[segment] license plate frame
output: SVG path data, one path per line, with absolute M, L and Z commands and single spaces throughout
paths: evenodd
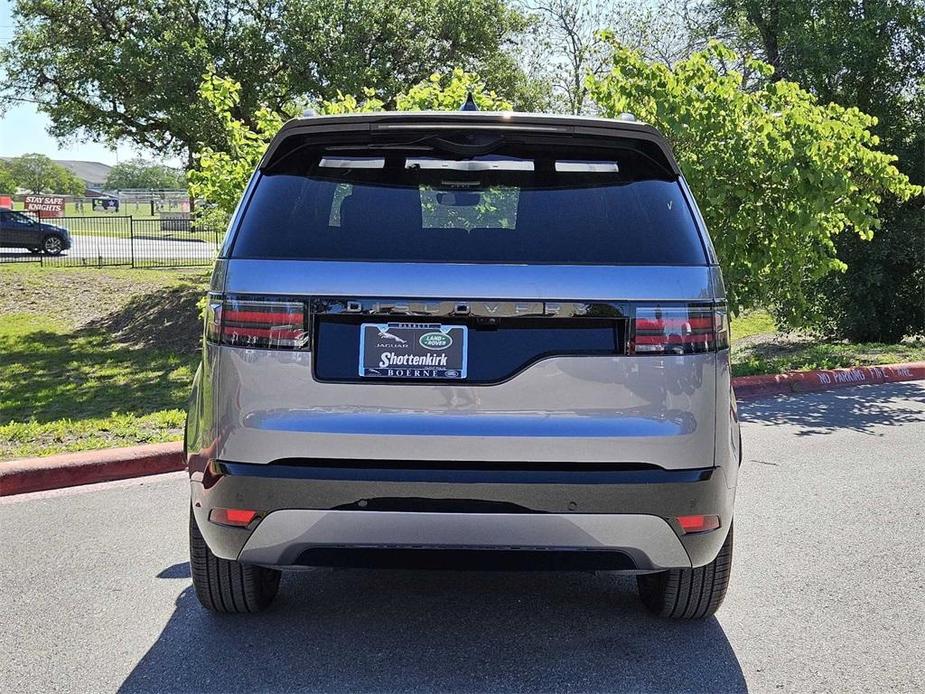
M 468 326 L 457 324 L 423 323 L 417 322 L 369 322 L 360 324 L 358 367 L 358 375 L 364 379 L 387 379 L 405 381 L 435 380 L 440 381 L 459 381 L 467 378 L 468 356 Z

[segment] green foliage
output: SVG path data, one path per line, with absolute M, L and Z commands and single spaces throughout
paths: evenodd
M 795 81 L 825 102 L 834 101 L 843 105 L 854 105 L 880 118 L 882 127 L 905 119 L 908 91 L 925 73 L 925 4 L 920 0 L 804 0 L 788 3 L 784 12 L 778 3 L 765 0 L 712 0 L 711 4 L 719 10 L 723 22 L 752 43 L 775 68 L 775 78 Z
M 755 46 L 778 67 L 777 73 L 798 82 L 821 100 L 857 107 L 878 118 L 871 131 L 882 139 L 883 148 L 899 155 L 898 168 L 916 184 L 925 183 L 925 30 L 925 3 L 921 0 L 881 0 L 872 3 L 859 0 L 808 0 L 790 5 L 787 12 L 775 11 L 774 5 L 758 0 L 714 0 L 714 5 L 723 12 L 725 21 L 753 40 Z M 837 257 L 847 265 L 847 271 L 826 276 L 817 286 L 817 330 L 854 340 L 873 341 L 897 341 L 904 335 L 925 333 L 925 233 L 920 198 L 901 203 L 886 199 L 880 209 L 881 228 L 869 243 L 847 233 L 836 239 Z
M 164 2 L 160 0 L 16 0 L 13 6 L 14 37 L 0 53 L 0 90 L 10 96 L 39 100 L 39 110 L 50 116 L 54 136 L 92 135 L 106 141 L 127 140 L 159 152 L 189 156 L 201 146 L 224 149 L 223 128 L 213 120 L 210 106 L 195 99 L 203 72 L 213 64 L 240 86 L 233 115 L 254 129 L 262 106 L 282 113 L 286 104 L 337 99 L 337 93 L 359 94 L 364 86 L 373 85 L 389 96 L 400 93 L 436 71 L 445 72 L 456 66 L 484 75 L 492 89 L 531 98 L 530 86 L 509 49 L 526 22 L 523 13 L 504 0 L 325 0 L 275 1 L 203 0 L 199 2 Z
M 0 194 L 11 194 L 15 192 L 18 184 L 12 170 L 12 166 L 6 161 L 0 159 Z
M 110 190 L 140 189 L 159 190 L 172 190 L 185 188 L 185 175 L 176 169 L 163 165 L 139 159 L 118 163 L 110 171 L 105 182 L 105 189 Z
M 248 181 L 272 138 L 281 127 L 283 120 L 276 112 L 265 108 L 259 109 L 254 116 L 257 125 L 253 128 L 233 115 L 240 98 L 241 86 L 232 80 L 207 72 L 199 90 L 202 100 L 210 105 L 214 112 L 213 119 L 223 128 L 226 147 L 221 150 L 205 147 L 198 154 L 198 167 L 189 173 L 190 195 L 208 202 L 204 215 L 214 222 L 227 220 L 234 210 Z M 426 80 L 395 96 L 394 101 L 399 110 L 457 110 L 470 91 L 480 108 L 488 110 L 510 110 L 511 104 L 487 89 L 485 83 L 474 75 L 455 68 L 449 75 L 432 74 Z M 360 98 L 338 92 L 332 99 L 320 101 L 316 110 L 321 116 L 384 110 L 386 102 L 376 96 L 376 91 L 365 88 Z
M 458 67 L 448 74 L 434 73 L 427 79 L 411 87 L 407 92 L 397 95 L 395 99 L 396 109 L 400 111 L 437 111 L 458 110 L 470 92 L 476 104 L 482 111 L 508 111 L 512 109 L 512 104 L 487 88 L 486 83 L 476 75 L 467 73 Z
M 69 195 L 82 195 L 85 191 L 85 186 L 82 180 L 63 167 L 53 161 L 47 156 L 39 154 L 27 154 L 10 160 L 10 171 L 11 177 L 17 185 L 33 193 L 55 193 Z
M 813 312 L 812 282 L 846 265 L 835 256 L 835 237 L 846 232 L 868 240 L 879 225 L 878 206 L 887 195 L 904 201 L 922 192 L 895 168 L 896 157 L 878 151 L 879 139 L 869 131 L 877 120 L 856 109 L 821 103 L 794 83 L 780 80 L 750 91 L 743 90 L 743 74 L 716 66 L 734 62 L 738 57 L 723 44 L 713 41 L 707 49 L 669 67 L 644 61 L 638 53 L 614 44 L 612 72 L 601 78 L 589 78 L 590 95 L 608 117 L 629 110 L 667 135 L 700 205 L 723 267 L 730 304 L 734 313 L 753 306 L 771 306 L 781 320 L 797 325 Z M 747 60 L 748 69 L 770 76 L 774 68 L 757 60 Z
M 200 98 L 213 109 L 213 116 L 224 131 L 225 148 L 219 149 L 205 147 L 197 153 L 197 167 L 188 173 L 189 190 L 191 197 L 207 201 L 207 206 L 200 213 L 209 223 L 222 223 L 228 218 L 237 205 L 246 184 L 263 154 L 270 139 L 279 129 L 284 121 L 274 112 L 262 107 L 256 114 L 256 129 L 252 129 L 245 123 L 235 118 L 233 112 L 240 100 L 241 85 L 231 79 L 219 77 L 211 71 L 205 74 L 200 89 Z

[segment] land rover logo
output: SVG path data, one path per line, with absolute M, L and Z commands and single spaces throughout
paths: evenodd
M 449 335 L 441 332 L 432 332 L 422 335 L 419 339 L 420 345 L 426 349 L 431 350 L 445 350 L 452 344 L 453 340 Z

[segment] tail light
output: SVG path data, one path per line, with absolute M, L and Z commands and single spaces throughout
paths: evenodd
M 206 338 L 211 342 L 225 345 L 261 349 L 304 350 L 309 348 L 308 310 L 303 302 L 230 297 L 223 298 L 212 295 L 206 308 L 205 327 Z
M 678 355 L 716 351 L 727 347 L 729 338 L 727 313 L 724 306 L 636 306 L 627 354 Z

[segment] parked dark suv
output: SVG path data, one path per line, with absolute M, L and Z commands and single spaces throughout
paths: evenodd
M 71 247 L 71 240 L 68 230 L 62 227 L 37 220 L 20 212 L 0 208 L 0 247 L 15 248 L 24 248 L 35 254 L 43 252 L 50 255 L 58 255 Z
M 710 616 L 723 600 L 731 568 L 733 505 L 740 455 L 739 425 L 730 380 L 727 318 L 722 278 L 703 220 L 666 142 L 654 128 L 634 121 L 463 111 L 459 113 L 388 113 L 295 119 L 274 138 L 241 200 L 215 268 L 206 310 L 202 363 L 195 379 L 185 438 L 191 484 L 190 542 L 193 583 L 203 605 L 221 612 L 258 611 L 277 594 L 281 569 L 331 565 L 604 569 L 636 574 L 643 604 L 659 615 L 682 619 Z

